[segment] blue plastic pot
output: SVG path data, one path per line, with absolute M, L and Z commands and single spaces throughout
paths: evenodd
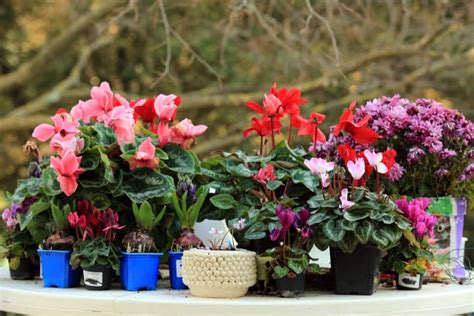
M 170 276 L 171 288 L 177 290 L 181 290 L 189 288 L 183 283 L 182 273 L 181 275 L 181 269 L 183 252 L 169 252 L 169 268 Z
M 122 256 L 120 270 L 120 275 L 122 288 L 129 291 L 148 290 L 156 290 L 158 278 L 160 260 L 163 253 L 134 253 L 122 252 Z
M 81 268 L 73 269 L 69 263 L 71 254 L 71 251 L 53 250 L 43 250 L 39 249 L 38 252 L 40 256 L 42 269 L 43 287 L 50 287 L 67 288 L 79 286 L 82 273 Z

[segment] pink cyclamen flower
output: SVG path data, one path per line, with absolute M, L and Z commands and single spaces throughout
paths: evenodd
M 273 94 L 269 94 L 264 96 L 263 107 L 264 105 L 265 111 L 270 117 L 276 114 L 277 114 L 279 110 L 282 103 L 281 102 L 279 98 Z
M 51 118 L 55 126 L 48 124 L 41 124 L 37 126 L 34 130 L 32 134 L 33 137 L 43 142 L 51 138 L 56 134 L 61 134 L 59 135 L 65 136 L 69 134 L 75 135 L 79 133 L 79 131 L 77 128 L 79 124 L 71 115 L 65 112 L 63 112 L 55 115 Z
M 167 95 L 161 94 L 155 98 L 154 105 L 154 109 L 160 120 L 170 122 L 174 120 L 176 116 L 177 110 L 180 103 L 180 98 L 173 94 Z
M 321 180 L 321 183 L 323 188 L 327 188 L 330 185 L 329 176 L 327 173 L 322 173 L 324 174 L 320 174 L 319 176 Z
M 83 101 L 79 101 L 76 105 L 72 107 L 70 113 L 73 118 L 77 121 L 81 120 L 85 123 L 89 123 L 92 116 L 87 110 L 87 103 Z
M 363 158 L 357 158 L 355 162 L 350 160 L 347 164 L 348 171 L 349 171 L 354 180 L 360 180 L 363 176 L 365 173 L 365 163 Z
M 343 188 L 341 192 L 340 201 L 341 203 L 339 207 L 345 211 L 352 207 L 354 204 L 355 206 L 355 202 L 351 201 L 348 200 L 348 190 L 347 188 Z
M 388 172 L 388 169 L 386 165 L 382 162 L 383 158 L 383 154 L 381 153 L 376 153 L 367 149 L 365 150 L 364 151 L 364 155 L 366 158 L 370 166 L 374 167 L 375 170 L 379 173 L 384 174 Z
M 159 137 L 158 142 L 159 140 L 159 146 L 162 147 L 166 146 L 170 142 L 173 135 L 173 130 L 169 127 L 169 123 L 164 121 L 160 121 L 158 125 L 154 131 Z
M 195 143 L 196 137 L 202 135 L 206 131 L 208 127 L 204 125 L 194 125 L 190 119 L 184 119 L 172 128 L 173 133 L 172 135 L 171 142 L 177 144 L 181 145 L 185 149 L 189 149 Z
M 253 179 L 258 182 L 263 184 L 267 184 L 265 183 L 276 180 L 276 175 L 274 175 L 274 169 L 273 165 L 269 164 L 264 168 L 260 168 L 257 174 L 253 176 Z
M 51 157 L 51 167 L 55 170 L 58 175 L 57 179 L 60 185 L 62 191 L 68 196 L 72 195 L 77 189 L 78 185 L 77 180 L 80 174 L 84 172 L 85 170 L 79 167 L 82 157 L 76 157 L 73 152 L 68 152 L 61 157 Z
M 18 222 L 18 221 L 16 218 L 16 212 L 7 208 L 2 212 L 2 218 L 5 223 L 6 223 L 7 227 L 11 229 L 11 228 L 15 227 Z
M 84 145 L 84 140 L 72 134 L 68 134 L 64 136 L 60 134 L 55 134 L 52 138 L 50 142 L 50 147 L 51 151 L 63 156 L 68 150 L 77 154 L 83 149 Z
M 91 90 L 91 94 L 90 92 L 91 99 L 87 100 L 81 105 L 81 109 L 82 113 L 86 115 L 88 119 L 93 118 L 100 122 L 105 121 L 110 112 L 117 106 L 123 106 L 130 107 L 128 101 L 124 98 L 117 94 L 114 94 L 110 87 L 109 83 L 104 81 L 98 86 L 94 86 Z
M 110 127 L 113 129 L 117 139 L 117 143 L 120 145 L 129 144 L 133 143 L 135 139 L 135 135 L 134 128 L 135 122 L 133 116 L 133 109 L 128 106 L 119 106 L 114 108 L 106 117 L 105 122 L 106 126 Z
M 319 158 L 312 158 L 309 160 L 305 160 L 304 163 L 308 168 L 313 175 L 318 175 L 325 174 L 334 169 L 335 164 L 333 163 L 335 162 L 329 162 L 325 159 Z
M 129 160 L 130 169 L 132 170 L 143 167 L 153 169 L 157 167 L 159 163 L 159 159 L 155 157 L 156 149 L 152 142 L 152 140 L 149 136 L 139 147 L 134 157 Z

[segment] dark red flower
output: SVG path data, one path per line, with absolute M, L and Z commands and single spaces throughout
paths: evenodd
M 322 131 L 318 128 L 319 124 L 323 122 L 325 118 L 325 115 L 314 112 L 310 114 L 309 119 L 300 118 L 298 124 L 299 126 L 298 135 L 302 136 L 307 135 L 311 136 L 313 143 L 319 142 L 320 143 L 326 143 L 326 137 Z
M 154 109 L 154 98 L 148 98 L 146 99 L 141 99 L 136 101 L 134 100 L 130 101 L 130 105 L 134 110 L 134 118 L 136 122 L 140 117 L 144 123 L 153 123 L 154 121 L 157 117 L 156 113 Z
M 354 139 L 357 143 L 362 144 L 369 145 L 375 142 L 380 136 L 373 130 L 367 127 L 370 117 L 371 116 L 367 115 L 358 122 L 356 124 L 353 120 L 353 111 L 356 105 L 356 101 L 352 102 L 347 110 L 343 112 L 339 119 L 339 123 L 337 124 L 333 133 L 336 136 L 338 136 L 342 130 L 343 130 L 351 134 Z

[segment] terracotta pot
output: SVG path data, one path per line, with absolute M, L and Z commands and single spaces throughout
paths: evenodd
M 187 285 L 193 296 L 213 298 L 232 298 L 244 296 L 250 287 L 256 283 L 257 274 L 256 271 L 256 253 L 246 250 L 224 251 L 219 251 L 196 249 L 192 249 L 184 252 L 182 266 L 183 281 Z

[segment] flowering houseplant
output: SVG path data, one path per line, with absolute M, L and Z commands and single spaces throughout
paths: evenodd
M 72 266 L 76 268 L 80 265 L 84 271 L 84 283 L 87 289 L 109 289 L 111 281 L 111 270 L 119 271 L 120 259 L 120 254 L 118 248 L 114 243 L 117 231 L 125 227 L 119 225 L 119 217 L 117 213 L 110 208 L 102 211 L 95 208 L 90 201 L 82 200 L 77 202 L 77 211 L 69 213 L 68 220 L 72 228 L 76 230 L 77 240 L 70 261 Z
M 402 289 L 421 289 L 422 281 L 423 276 L 433 259 L 432 245 L 430 239 L 434 237 L 434 230 L 437 220 L 435 216 L 431 215 L 426 212 L 431 202 L 429 198 L 417 198 L 409 201 L 405 198 L 401 198 L 396 201 L 397 205 L 411 224 L 410 230 L 405 231 L 400 243 L 394 248 L 389 251 L 386 257 L 384 257 L 381 266 L 384 271 L 393 271 L 397 273 L 397 288 Z
M 182 271 L 183 281 L 189 288 L 194 296 L 203 297 L 221 297 L 230 298 L 239 297 L 245 295 L 249 287 L 253 286 L 256 282 L 256 256 L 255 252 L 237 248 L 231 232 L 235 229 L 243 229 L 243 221 L 237 221 L 233 227 L 225 231 L 211 227 L 208 232 L 209 238 L 203 239 L 203 243 L 207 246 L 207 250 L 203 248 L 199 249 L 195 248 L 184 251 L 182 258 Z
M 5 247 L 4 254 L 9 261 L 10 273 L 12 279 L 33 279 L 38 271 L 37 266 L 39 263 L 36 253 L 37 245 L 41 240 L 42 236 L 45 236 L 45 231 L 36 228 L 26 229 L 25 218 L 31 216 L 31 205 L 38 199 L 35 197 L 28 197 L 20 203 L 13 202 L 10 207 L 3 210 L 2 215 L 3 221 L 7 227 L 2 231 L 1 240 L 1 244 Z
M 440 196 L 467 194 L 472 194 L 473 186 L 462 186 L 474 176 L 474 159 L 474 125 L 456 110 L 446 108 L 436 101 L 427 99 L 419 99 L 414 102 L 396 95 L 392 97 L 382 97 L 368 102 L 356 111 L 355 117 L 360 118 L 367 115 L 369 119 L 369 126 L 377 132 L 383 139 L 376 146 L 389 146 L 398 152 L 398 164 L 387 180 L 399 180 L 391 185 L 387 183 L 386 186 L 389 193 L 394 194 L 424 197 L 425 196 L 435 197 Z
M 319 248 L 324 249 L 331 245 L 332 265 L 336 278 L 336 293 L 372 294 L 374 290 L 374 281 L 382 250 L 390 249 L 398 244 L 404 230 L 409 229 L 409 224 L 395 204 L 387 195 L 383 194 L 382 179 L 388 175 L 395 164 L 396 151 L 388 149 L 383 152 L 377 152 L 370 150 L 359 151 L 346 144 L 341 144 L 337 148 L 339 159 L 332 161 L 322 158 L 315 157 L 305 160 L 305 164 L 314 176 L 318 177 L 321 183 L 322 190 L 308 200 L 308 204 L 312 210 L 312 215 L 308 221 L 310 225 L 315 225 L 315 243 Z M 333 134 L 337 135 L 343 132 L 349 134 L 358 145 L 371 145 L 381 137 L 367 126 L 369 117 L 363 117 L 356 123 L 352 113 L 356 103 L 352 103 L 348 109 L 341 115 L 338 123 L 333 130 Z M 347 261 L 352 262 L 347 268 Z M 367 275 L 363 273 L 365 267 Z M 362 280 L 356 278 L 361 276 Z
M 310 263 L 310 258 L 308 252 L 311 246 L 312 229 L 308 224 L 310 213 L 307 208 L 301 208 L 297 213 L 291 208 L 279 204 L 275 210 L 278 221 L 270 226 L 270 239 L 279 243 L 275 248 L 267 250 L 267 253 L 273 260 L 269 262 L 272 276 L 275 280 L 275 288 L 278 293 L 285 297 L 293 297 L 302 295 L 304 291 L 305 279 L 305 275 L 306 271 L 317 273 L 320 271 L 319 266 L 315 263 Z

